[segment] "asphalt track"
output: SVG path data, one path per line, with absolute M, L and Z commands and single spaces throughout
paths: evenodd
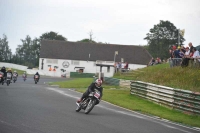
M 160 119 L 156 117 L 152 117 L 144 115 L 121 108 L 108 103 L 103 101 L 98 105 L 87 115 L 82 111 L 76 113 L 75 111 L 76 106 L 75 102 L 81 95 L 81 93 L 76 92 L 71 88 L 67 88 L 63 89 L 53 86 L 49 86 L 45 83 L 50 82 L 68 80 L 63 78 L 41 77 L 39 84 L 34 84 L 33 77 L 28 77 L 25 83 L 20 76 L 16 83 L 12 83 L 8 86 L 5 84 L 0 86 L 0 133 L 200 133 L 200 130 L 197 128 L 189 127 L 170 122 L 170 121 Z

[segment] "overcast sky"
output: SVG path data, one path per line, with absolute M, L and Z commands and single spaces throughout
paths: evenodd
M 53 31 L 65 37 L 70 41 L 77 41 L 85 38 L 89 38 L 89 33 L 92 29 L 94 40 L 98 42 L 106 42 L 112 44 L 141 45 L 147 44 L 147 41 L 143 39 L 149 31 L 154 25 L 158 24 L 160 20 L 169 21 L 175 25 L 178 29 L 185 29 L 185 37 L 186 41 L 184 42 L 185 46 L 190 42 L 192 42 L 194 46 L 200 45 L 200 0 L 0 0 L 0 38 L 2 38 L 4 33 L 8 37 L 9 45 L 14 53 L 17 45 L 22 44 L 20 39 L 25 39 L 26 35 L 28 35 L 33 39 L 42 35 L 43 33 Z

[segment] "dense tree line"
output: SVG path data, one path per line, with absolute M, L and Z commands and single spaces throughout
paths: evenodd
M 53 32 L 51 32 L 53 31 L 42 34 L 39 38 L 35 38 L 33 39 L 28 35 L 24 38 L 26 39 L 21 39 L 21 44 L 17 46 L 15 54 L 12 54 L 12 52 L 10 48 L 9 47 L 7 38 L 6 34 L 5 36 L 4 34 L 2 40 L 0 37 L 0 62 L 9 62 L 22 65 L 28 66 L 29 68 L 38 67 L 39 63 L 40 49 L 41 45 L 41 41 L 42 39 L 55 40 L 60 40 L 67 41 L 67 39 L 61 35 L 57 34 L 59 33 Z
M 0 61 L 3 62 L 11 62 L 12 58 L 12 53 L 10 48 L 9 47 L 7 37 L 6 35 L 3 35 L 3 38 L 0 38 Z
M 24 39 L 21 39 L 21 44 L 17 46 L 15 53 L 13 55 L 11 50 L 9 47 L 7 37 L 8 36 L 4 35 L 3 36 L 2 40 L 0 37 L 0 62 L 9 62 L 13 63 L 27 66 L 30 68 L 38 67 L 39 65 L 39 58 L 40 54 L 41 40 L 45 39 L 50 40 L 58 40 L 67 41 L 67 38 L 55 32 L 51 31 L 43 34 L 38 38 L 36 38 L 32 39 L 28 34 Z M 94 41 L 92 37 L 93 34 L 90 31 L 90 38 L 88 39 L 86 38 L 79 41 L 76 42 L 84 42 L 97 43 L 97 42 Z M 102 43 L 103 42 L 98 42 L 98 43 Z

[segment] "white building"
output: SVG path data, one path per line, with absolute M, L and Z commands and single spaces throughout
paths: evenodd
M 96 73 L 99 73 L 102 67 L 102 72 L 105 77 L 112 77 L 115 71 L 114 62 L 128 62 L 129 66 L 127 67 L 132 70 L 140 68 L 146 67 L 152 57 L 144 48 L 140 46 L 128 45 L 105 44 L 94 43 L 72 42 L 65 41 L 47 40 L 43 40 L 41 43 L 40 57 L 39 62 L 39 71 L 45 74 L 45 75 L 56 76 L 60 77 L 63 73 L 66 73 L 68 78 L 70 76 L 70 72 Z

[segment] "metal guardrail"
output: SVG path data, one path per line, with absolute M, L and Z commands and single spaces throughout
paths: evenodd
M 172 58 L 170 59 L 169 60 L 170 68 L 173 67 L 177 66 L 181 66 L 182 58 Z
M 111 85 L 118 86 L 119 86 L 120 80 L 115 78 L 105 77 L 104 78 L 104 82 Z
M 176 89 L 168 87 L 158 85 L 139 81 L 131 81 L 130 88 L 131 88 L 130 93 L 153 101 L 157 103 L 163 104 L 178 110 L 191 113 L 200 115 L 200 92 L 195 92 L 184 90 Z

